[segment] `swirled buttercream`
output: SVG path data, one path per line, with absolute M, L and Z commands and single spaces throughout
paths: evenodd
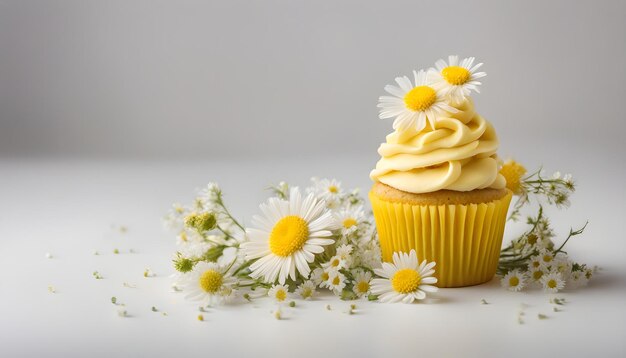
M 463 103 L 453 106 L 458 109 L 458 113 L 449 113 L 437 119 L 435 128 L 428 127 L 419 132 L 411 128 L 403 131 L 396 131 L 386 136 L 386 143 L 381 144 L 378 150 L 381 157 L 375 168 L 370 174 L 371 180 L 378 181 L 400 190 L 413 193 L 426 193 L 444 189 L 456 191 L 467 191 L 486 188 L 500 189 L 505 187 L 506 181 L 499 173 L 498 160 L 496 153 L 499 143 L 493 126 L 474 111 L 472 99 L 467 98 Z

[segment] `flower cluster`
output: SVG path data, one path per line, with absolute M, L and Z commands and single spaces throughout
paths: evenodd
M 418 262 L 415 252 L 394 254 L 393 263 L 381 263 L 380 251 L 373 218 L 363 208 L 364 201 L 357 190 L 344 190 L 339 181 L 313 178 L 312 185 L 302 191 L 283 182 L 270 188 L 273 196 L 259 206 L 260 214 L 253 217 L 251 227 L 244 227 L 230 213 L 224 204 L 222 192 L 216 184 L 209 184 L 188 208 L 177 204 L 166 218 L 167 227 L 177 229 L 179 249 L 174 258 L 176 288 L 186 292 L 188 298 L 200 300 L 205 304 L 216 304 L 238 297 L 249 300 L 269 296 L 277 302 L 286 302 L 290 297 L 309 299 L 315 296 L 318 289 L 325 289 L 345 300 L 363 298 L 388 302 L 409 302 L 425 298 L 427 292 L 435 292 L 434 263 Z
M 460 60 L 458 56 L 449 56 L 448 62 L 441 59 L 435 63 L 435 67 L 427 70 L 413 71 L 413 83 L 407 76 L 399 77 L 395 79 L 398 86 L 387 85 L 384 90 L 393 96 L 380 96 L 378 107 L 380 111 L 379 115 L 380 119 L 394 118 L 393 129 L 400 131 L 412 129 L 418 132 L 422 131 L 428 122 L 433 129 L 438 118 L 458 111 L 454 106 L 462 103 L 472 91 L 479 92 L 478 86 L 482 84 L 478 80 L 486 75 L 486 73 L 476 71 L 483 65 L 482 63 L 474 64 L 475 58 L 471 57 Z
M 208 304 L 218 304 L 234 298 L 253 299 L 269 296 L 279 303 L 293 298 L 312 299 L 320 288 L 347 300 L 362 298 L 384 302 L 410 302 L 425 298 L 426 293 L 436 291 L 434 272 L 435 263 L 419 262 L 414 250 L 408 253 L 394 253 L 392 262 L 382 263 L 373 215 L 364 209 L 364 200 L 357 190 L 344 190 L 339 181 L 313 178 L 311 186 L 302 190 L 283 182 L 271 187 L 272 197 L 259 206 L 260 214 L 253 217 L 251 227 L 245 227 L 231 215 L 224 202 L 221 188 L 212 183 L 199 193 L 190 206 L 175 205 L 166 218 L 167 226 L 176 230 L 179 248 L 172 262 L 176 270 L 174 288 L 185 292 L 187 297 Z M 535 202 L 539 203 L 537 214 L 528 216 L 528 229 L 502 250 L 498 270 L 503 286 L 512 291 L 518 291 L 529 286 L 538 286 L 549 292 L 585 285 L 594 273 L 593 269 L 571 260 L 563 249 L 571 237 L 582 234 L 584 228 L 571 231 L 560 246 L 555 245 L 556 235 L 544 213 L 543 204 L 563 206 L 574 188 L 571 176 L 562 177 L 557 173 L 547 180 L 541 171 L 524 177 L 526 170 L 520 164 L 510 161 L 503 165 L 500 173 L 507 179 L 508 186 L 518 197 L 511 219 L 517 219 L 521 209 Z
M 565 246 L 570 238 L 582 234 L 587 224 L 577 230 L 571 229 L 568 235 L 560 246 L 556 246 L 554 240 L 556 235 L 544 213 L 543 204 L 552 205 L 559 207 L 569 205 L 569 195 L 573 192 L 575 187 L 571 175 L 562 176 L 559 172 L 548 178 L 540 171 L 524 177 L 526 170 L 523 166 L 514 161 L 508 161 L 503 166 L 500 172 L 507 180 L 507 187 L 515 193 L 517 200 L 513 207 L 513 211 L 509 220 L 518 220 L 522 208 L 531 204 L 531 196 L 538 204 L 537 214 L 528 216 L 527 221 L 529 228 L 520 236 L 512 240 L 510 244 L 501 251 L 498 271 L 501 277 L 502 286 L 512 291 L 518 291 L 530 286 L 541 287 L 544 291 L 552 293 L 560 291 L 566 287 L 573 288 L 585 285 L 594 274 L 594 270 L 586 265 L 572 261 L 564 250 Z

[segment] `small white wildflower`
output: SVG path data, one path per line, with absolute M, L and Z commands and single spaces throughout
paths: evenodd
M 346 285 L 346 277 L 341 272 L 332 269 L 329 273 L 329 279 L 324 283 L 326 287 L 331 290 L 336 294 L 340 294 Z
M 269 290 L 268 295 L 277 302 L 280 303 L 286 301 L 289 296 L 288 287 L 284 285 L 275 285 Z
M 333 208 L 337 207 L 341 200 L 344 194 L 342 187 L 340 182 L 334 179 L 324 179 L 312 178 L 313 187 L 307 188 L 307 193 L 314 193 L 317 198 L 324 200 L 329 208 Z
M 340 257 L 340 258 L 344 260 L 348 260 L 353 250 L 353 245 L 348 244 L 344 244 L 337 247 L 336 251 L 336 255 Z
M 544 291 L 551 293 L 555 293 L 561 290 L 565 287 L 565 281 L 562 279 L 562 275 L 558 272 L 550 272 L 550 273 L 543 275 L 540 281 L 543 287 Z
M 576 271 L 571 271 L 568 281 L 568 286 L 574 288 L 576 288 L 587 285 L 587 279 L 583 271 L 575 270 Z
M 369 294 L 371 286 L 370 284 L 372 277 L 371 273 L 369 272 L 358 270 L 354 274 L 353 292 L 359 297 L 367 296 Z
M 526 281 L 526 275 L 522 272 L 516 269 L 510 271 L 501 279 L 501 283 L 503 287 L 511 291 L 515 291 L 515 292 L 519 291 L 524 288 Z
M 310 280 L 307 280 L 300 284 L 295 291 L 295 294 L 299 296 L 301 298 L 306 300 L 312 298 L 316 293 L 316 286 L 314 282 Z
M 335 255 L 327 262 L 321 265 L 325 268 L 328 269 L 332 269 L 339 270 L 343 268 L 347 268 L 349 264 L 347 260 L 338 255 Z

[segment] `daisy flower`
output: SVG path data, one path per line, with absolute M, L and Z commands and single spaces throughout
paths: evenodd
M 567 285 L 572 288 L 576 288 L 582 286 L 586 283 L 585 280 L 585 276 L 582 271 L 571 271 L 573 272 L 569 275 L 569 279 L 567 281 Z
M 347 260 L 350 256 L 350 255 L 353 250 L 353 246 L 349 244 L 345 244 L 338 246 L 336 250 L 336 255 L 340 257 L 342 259 Z
M 327 281 L 330 277 L 329 272 L 330 271 L 323 268 L 316 268 L 311 274 L 311 279 L 315 284 L 321 286 L 319 287 L 323 287 L 322 284 Z
M 538 269 L 542 267 L 543 266 L 542 261 L 540 255 L 534 255 L 527 261 L 528 265 L 528 270 Z
M 333 244 L 334 240 L 329 238 L 332 234 L 330 230 L 333 225 L 332 215 L 326 208 L 325 202 L 316 199 L 312 193 L 303 198 L 298 188 L 292 188 L 289 201 L 282 200 L 277 198 L 271 198 L 265 203 L 260 205 L 260 209 L 265 216 L 253 216 L 253 222 L 258 228 L 246 228 L 246 234 L 250 241 L 243 243 L 241 246 L 247 260 L 256 260 L 250 267 L 252 279 L 262 277 L 267 282 L 273 283 L 278 279 L 279 284 L 284 284 L 287 278 L 296 279 L 296 272 L 305 277 L 309 277 L 310 271 L 309 263 L 314 261 L 315 255 L 324 252 L 324 246 Z
M 236 284 L 236 279 L 229 274 L 223 267 L 215 263 L 200 262 L 195 265 L 193 270 L 186 275 L 183 283 L 184 287 L 184 291 L 188 292 L 186 298 L 193 300 L 202 301 L 204 305 L 208 304 L 213 305 L 221 303 L 232 294 L 234 284 Z
M 550 273 L 543 275 L 540 281 L 543 287 L 544 291 L 551 293 L 555 293 L 561 290 L 565 287 L 565 282 L 562 278 L 561 273 L 557 272 L 550 272 Z
M 517 292 L 521 290 L 525 286 L 526 280 L 526 275 L 522 272 L 516 269 L 510 271 L 501 279 L 501 283 L 503 287 L 508 289 L 508 290 Z
M 414 86 L 408 77 L 404 76 L 395 79 L 399 87 L 391 85 L 386 85 L 384 90 L 394 96 L 383 96 L 379 97 L 379 103 L 376 107 L 380 108 L 379 119 L 395 118 L 393 128 L 398 131 L 404 131 L 412 127 L 415 131 L 420 132 L 426 127 L 426 121 L 430 122 L 431 128 L 435 128 L 435 122 L 444 112 L 455 113 L 459 111 L 447 103 L 444 94 L 441 90 L 437 90 L 430 84 L 426 71 L 420 70 L 419 72 L 413 71 L 415 84 Z
M 274 285 L 268 292 L 268 296 L 272 298 L 277 302 L 280 303 L 286 301 L 289 296 L 288 287 L 284 285 Z
M 300 284 L 295 291 L 295 294 L 299 296 L 301 298 L 306 300 L 312 298 L 316 293 L 316 286 L 314 282 L 310 280 L 307 280 Z
M 543 267 L 538 267 L 540 268 L 533 268 L 530 270 L 529 277 L 532 282 L 539 283 L 541 282 L 541 280 L 545 274 Z
M 553 254 L 547 250 L 541 250 L 539 254 L 539 257 L 544 267 L 550 267 L 553 263 L 554 265 L 554 260 L 555 258 Z
M 326 269 L 331 269 L 338 270 L 343 268 L 347 268 L 348 264 L 347 260 L 338 255 L 335 255 L 327 262 L 321 265 Z
M 369 294 L 370 290 L 370 283 L 372 276 L 370 272 L 358 270 L 355 274 L 354 279 L 353 292 L 359 297 L 365 296 Z
M 359 250 L 356 256 L 357 261 L 362 265 L 367 267 L 374 268 L 379 268 L 381 264 L 381 259 L 380 248 L 378 247 L 376 242 L 370 242 L 366 247 Z
M 307 193 L 314 193 L 318 198 L 323 200 L 331 207 L 338 205 L 344 193 L 340 182 L 334 179 L 324 179 L 312 178 L 311 180 L 313 183 L 313 187 L 307 188 Z
M 375 269 L 375 273 L 383 278 L 379 278 L 371 280 L 371 293 L 378 295 L 381 302 L 396 302 L 411 303 L 416 299 L 420 300 L 426 298 L 426 292 L 435 292 L 439 289 L 431 284 L 437 283 L 437 279 L 432 276 L 434 270 L 435 262 L 427 263 L 425 259 L 419 266 L 415 250 L 411 250 L 409 254 L 395 251 L 392 257 L 394 263 L 383 263 L 381 269 Z
M 476 72 L 484 63 L 474 65 L 475 57 L 465 58 L 459 62 L 459 56 L 448 56 L 448 63 L 442 59 L 438 60 L 435 64 L 436 69 L 431 69 L 429 73 L 435 87 L 442 90 L 453 102 L 460 103 L 468 96 L 472 90 L 480 93 L 478 86 L 482 84 L 477 80 L 487 75 L 485 72 Z
M 331 270 L 327 273 L 329 273 L 329 279 L 321 284 L 333 291 L 337 294 L 341 293 L 341 292 L 346 285 L 346 278 L 343 274 L 336 270 Z
M 586 285 L 588 280 L 587 279 L 583 271 L 576 270 L 571 272 L 568 282 L 568 285 L 572 287 L 573 288 L 581 287 Z
M 348 207 L 334 213 L 333 215 L 336 223 L 339 228 L 340 226 L 343 236 L 348 235 L 359 229 L 359 224 L 361 224 L 365 221 L 365 214 L 362 206 L 354 206 L 352 207 Z

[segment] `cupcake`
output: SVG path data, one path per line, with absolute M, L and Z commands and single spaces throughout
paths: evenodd
M 476 112 L 470 93 L 477 90 L 484 73 L 476 71 L 482 64 L 474 65 L 474 57 L 459 62 L 457 56 L 449 56 L 449 63 L 441 60 L 436 63 L 436 69 L 414 72 L 414 83 L 407 76 L 395 78 L 398 86 L 386 86 L 385 90 L 393 96 L 379 97 L 380 118 L 394 118 L 393 131 L 378 149 L 381 158 L 370 175 L 374 184 L 369 194 L 380 240 L 383 261 L 391 261 L 393 252 L 415 250 L 419 260 L 436 261 L 438 287 L 459 287 L 479 284 L 491 280 L 497 268 L 504 229 L 512 192 L 506 188 L 506 180 L 499 172 L 500 162 L 496 154 L 499 143 L 493 126 Z

